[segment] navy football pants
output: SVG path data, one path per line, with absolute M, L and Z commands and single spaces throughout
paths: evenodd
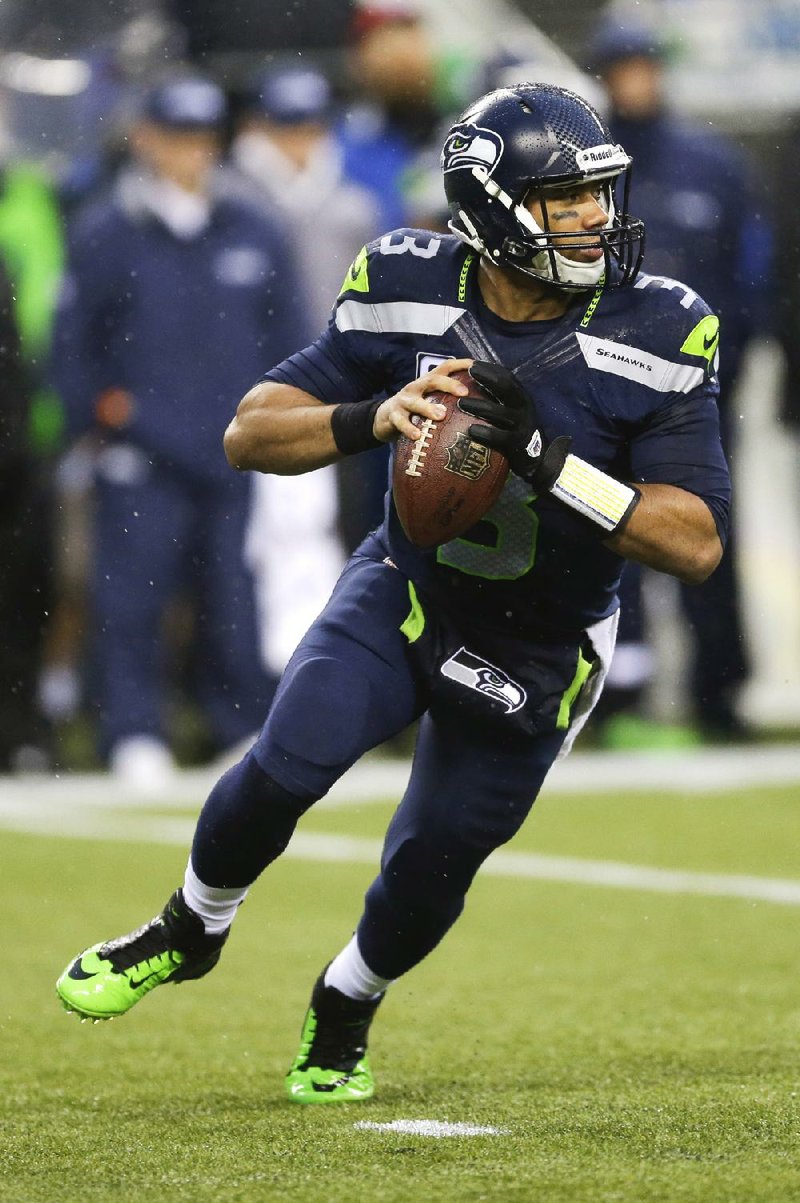
M 368 890 L 358 932 L 359 949 L 370 968 L 381 977 L 396 978 L 418 963 L 440 940 L 459 915 L 472 879 L 487 855 L 514 835 L 527 815 L 565 736 L 554 724 L 537 736 L 504 735 L 503 716 L 487 706 L 486 721 L 466 720 L 456 706 L 430 705 L 438 667 L 415 660 L 408 637 L 400 629 L 410 610 L 408 582 L 394 567 L 356 554 L 345 570 L 328 606 L 304 638 L 286 670 L 261 735 L 251 752 L 215 786 L 201 814 L 191 855 L 196 874 L 211 887 L 247 886 L 286 847 L 298 818 L 363 754 L 422 716 L 410 782 L 386 834 L 380 873 Z
M 190 596 L 195 604 L 195 622 L 200 651 L 193 688 L 218 747 L 227 748 L 257 731 L 275 686 L 260 665 L 252 578 L 243 561 L 244 526 L 249 512 L 248 480 L 236 476 L 217 482 L 190 480 L 170 469 L 148 463 L 143 452 L 131 448 L 138 470 L 133 480 L 112 479 L 100 473 L 95 490 L 95 558 L 93 580 L 94 637 L 93 658 L 103 752 L 127 736 L 145 734 L 164 737 L 169 703 L 169 668 L 165 651 L 164 616 L 170 602 L 178 595 Z

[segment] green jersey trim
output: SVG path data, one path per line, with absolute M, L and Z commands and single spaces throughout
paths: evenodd
M 411 608 L 409 614 L 400 627 L 400 631 L 407 639 L 409 643 L 415 643 L 423 633 L 425 625 L 425 615 L 417 595 L 413 582 L 408 581 L 408 589 Z
M 687 337 L 681 347 L 682 352 L 704 358 L 707 362 L 709 373 L 713 370 L 714 359 L 719 346 L 720 336 L 720 326 L 719 319 L 714 315 L 707 315 L 696 325 Z
M 340 295 L 348 291 L 368 293 L 370 287 L 368 273 L 368 252 L 366 244 L 359 252 L 347 271 L 340 290 Z
M 593 664 L 583 656 L 583 652 L 579 649 L 578 656 L 578 661 L 575 675 L 571 683 L 563 695 L 560 704 L 556 724 L 557 729 L 562 730 L 568 729 L 570 720 L 571 710 L 581 690 L 592 670 Z

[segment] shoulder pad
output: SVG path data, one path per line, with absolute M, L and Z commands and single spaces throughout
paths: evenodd
M 609 304 L 604 314 L 602 304 L 589 320 L 597 323 L 586 332 L 578 328 L 575 334 L 588 368 L 637 382 L 660 394 L 689 393 L 715 379 L 718 365 L 719 321 L 702 299 L 684 284 L 668 278 L 640 274 L 632 287 L 614 290 L 609 296 Z
M 652 275 L 640 271 L 632 287 L 635 292 L 644 293 L 644 297 L 649 307 L 656 307 L 663 319 L 672 313 L 677 321 L 695 319 L 711 312 L 707 304 L 692 288 L 680 281 L 669 277 Z
M 713 374 L 719 345 L 720 325 L 718 318 L 703 299 L 687 285 L 671 278 L 640 273 L 633 287 L 643 293 L 646 315 L 642 328 L 665 350 L 704 360 L 708 373 Z
M 339 297 L 349 294 L 359 294 L 358 299 L 385 300 L 413 295 L 416 299 L 425 300 L 429 292 L 441 299 L 451 293 L 455 302 L 464 252 L 464 245 L 454 236 L 421 229 L 402 228 L 390 232 L 364 246 L 346 272 Z

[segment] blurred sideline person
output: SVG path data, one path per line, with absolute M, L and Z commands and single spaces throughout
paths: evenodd
M 342 150 L 331 130 L 336 114 L 330 82 L 320 70 L 306 66 L 286 66 L 267 69 L 254 78 L 242 106 L 238 129 L 231 147 L 232 163 L 252 185 L 252 196 L 278 212 L 289 225 L 296 245 L 296 258 L 304 276 L 305 294 L 313 330 L 324 328 L 330 316 L 331 303 L 358 248 L 382 232 L 379 206 L 370 190 L 350 179 L 345 173 Z
M 231 150 L 231 161 L 251 187 L 252 196 L 281 217 L 291 235 L 313 331 L 323 329 L 329 320 L 332 303 L 356 251 L 379 232 L 379 206 L 373 192 L 345 177 L 342 151 L 332 131 L 336 111 L 328 77 L 312 66 L 283 65 L 263 70 L 251 82 Z M 352 548 L 373 524 L 385 488 L 386 462 L 380 466 L 362 462 L 338 468 L 332 465 L 302 477 L 255 474 L 253 482 L 253 515 L 248 529 L 247 554 L 256 579 L 264 650 L 271 665 L 282 669 L 301 636 L 327 599 L 344 561 L 343 539 Z
M 379 872 L 368 890 L 356 934 L 318 975 L 286 1087 L 290 1101 L 312 1105 L 365 1100 L 375 1089 L 366 1050 L 370 1024 L 388 987 L 430 953 L 460 916 L 472 880 L 487 856 L 519 830 L 556 756 L 567 751 L 596 699 L 614 646 L 621 567 L 630 558 L 698 584 L 715 569 L 723 550 L 730 488 L 715 405 L 718 320 L 693 290 L 640 274 L 643 227 L 628 211 L 628 156 L 582 97 L 548 85 L 522 84 L 476 100 L 446 135 L 441 159 L 454 233 L 401 228 L 373 241 L 353 264 L 330 325 L 315 342 L 274 369 L 243 398 L 224 439 L 230 464 L 242 470 L 298 474 L 397 439 L 422 437 L 414 418 L 440 422 L 446 410 L 426 394 L 442 388 L 484 423 L 469 426 L 467 456 L 480 460 L 489 445 L 505 452 L 512 471 L 497 504 L 463 536 L 424 552 L 409 542 L 388 493 L 385 524 L 352 555 L 325 610 L 295 650 L 254 748 L 216 783 L 201 813 L 183 885 L 150 925 L 81 953 L 63 972 L 56 987 L 64 1006 L 94 1020 L 121 1015 L 160 983 L 200 977 L 217 963 L 238 907 L 262 871 L 284 851 L 301 816 L 367 751 L 420 719 L 410 782 L 387 831 Z M 452 373 L 468 368 L 488 397 L 474 399 Z
M 380 229 L 385 230 L 404 224 L 408 218 L 404 175 L 419 151 L 432 143 L 442 119 L 443 101 L 439 91 L 444 59 L 428 30 L 419 7 L 411 0 L 377 0 L 373 3 L 356 3 L 350 29 L 349 72 L 356 95 L 336 127 L 343 152 L 345 173 L 372 191 L 381 205 Z
M 37 166 L 17 157 L 17 151 L 2 117 L 4 99 L 0 93 L 0 257 L 10 284 L 9 342 L 1 345 L 10 394 L 24 399 L 25 427 L 17 433 L 26 446 L 16 440 L 14 479 L 6 481 L 8 534 L 14 528 L 16 563 L 6 565 L 5 572 L 16 580 L 27 601 L 10 618 L 3 637 L 13 641 L 18 666 L 26 681 L 16 702 L 20 712 L 6 723 L 6 743 L 23 740 L 11 754 L 11 767 L 42 770 L 51 767 L 54 751 L 46 701 L 38 692 L 46 684 L 48 651 L 53 631 L 53 610 L 58 610 L 56 574 L 54 465 L 62 437 L 63 415 L 59 399 L 46 380 L 53 317 L 64 258 L 64 234 L 55 190 L 50 180 Z
M 120 173 L 112 195 L 80 211 L 71 230 L 70 261 L 55 328 L 54 375 L 66 404 L 71 439 L 91 433 L 95 444 L 92 655 L 101 753 L 116 773 L 145 788 L 160 788 L 169 778 L 173 762 L 168 740 L 169 669 L 164 626 L 169 606 L 180 596 L 191 600 L 198 648 L 194 694 L 219 752 L 256 731 L 275 684 L 258 666 L 252 579 L 243 562 L 243 539 L 248 510 L 248 482 L 228 471 L 220 441 L 242 387 L 303 341 L 302 299 L 285 236 L 256 208 L 226 193 L 217 169 L 227 102 L 219 87 L 200 77 L 179 75 L 153 85 L 129 134 L 134 161 Z
M 46 555 L 40 536 L 42 530 L 38 456 L 31 443 L 30 431 L 34 392 L 23 357 L 12 284 L 4 263 L 0 265 L 0 772 L 42 770 L 49 768 L 49 748 L 37 702 L 42 636 L 48 599 L 37 587 Z
M 792 237 L 781 243 L 781 254 L 776 256 L 775 268 L 778 277 L 776 291 L 775 331 L 783 356 L 783 376 L 779 404 L 779 419 L 788 431 L 796 437 L 800 434 L 800 239 Z M 794 112 L 782 137 L 778 148 L 781 152 L 778 169 L 773 179 L 773 187 L 777 198 L 776 227 L 781 230 L 793 229 L 796 221 L 795 201 L 800 185 L 800 112 Z
M 648 272 L 687 283 L 701 295 L 720 317 L 724 350 L 720 364 L 720 415 L 723 444 L 730 459 L 736 455 L 736 420 L 731 401 L 747 343 L 764 332 L 770 281 L 770 224 L 750 178 L 750 166 L 739 148 L 705 124 L 691 123 L 669 111 L 665 45 L 657 32 L 645 23 L 612 15 L 601 19 L 590 47 L 590 65 L 606 86 L 611 108 L 608 118 L 612 132 L 632 156 L 638 214 L 646 223 Z M 647 636 L 642 594 L 642 569 L 630 564 L 622 581 L 620 630 L 615 660 L 598 714 L 601 740 L 619 746 L 704 737 L 723 740 L 741 738 L 748 732 L 737 708 L 737 699 L 749 667 L 737 574 L 735 524 L 719 569 L 700 589 L 680 589 L 680 601 L 691 638 L 688 690 L 692 728 L 652 723 L 643 711 L 646 693 L 658 670 Z

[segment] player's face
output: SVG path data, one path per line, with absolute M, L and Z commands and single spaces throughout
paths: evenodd
M 553 242 L 565 257 L 578 262 L 593 262 L 603 257 L 599 237 L 594 236 L 607 225 L 609 214 L 609 197 L 607 185 L 599 183 L 590 183 L 549 190 L 545 193 L 531 193 L 525 205 L 541 229 L 547 229 L 554 235 Z M 587 237 L 580 248 L 575 246 L 576 238 L 566 239 L 560 244 L 558 233 L 568 234 L 585 233 Z

